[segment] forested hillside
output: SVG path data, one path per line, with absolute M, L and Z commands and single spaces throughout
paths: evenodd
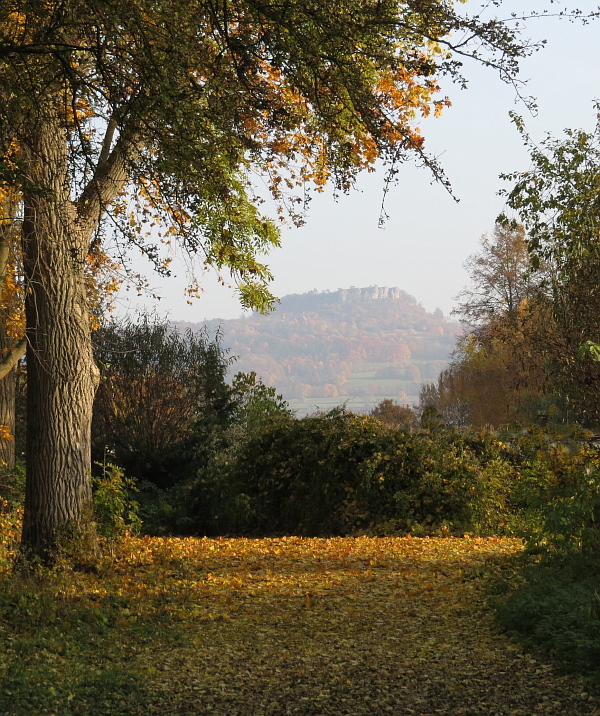
M 369 287 L 283 296 L 277 309 L 269 315 L 254 314 L 236 320 L 210 321 L 206 326 L 213 332 L 221 327 L 224 345 L 237 360 L 232 368 L 236 371 L 255 371 L 264 382 L 275 387 L 301 413 L 314 409 L 315 405 L 324 408 L 347 400 L 354 410 L 369 409 L 386 396 L 407 404 L 416 401 L 423 381 L 434 380 L 445 366 L 460 328 L 457 323 L 445 320 L 441 310 L 429 314 L 412 296 L 397 288 Z M 200 324 L 185 323 L 181 327 L 200 328 Z

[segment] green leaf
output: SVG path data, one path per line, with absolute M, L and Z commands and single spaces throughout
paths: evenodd
M 600 344 L 594 342 L 588 339 L 579 349 L 578 354 L 579 359 L 584 359 L 587 355 L 593 360 L 600 363 Z

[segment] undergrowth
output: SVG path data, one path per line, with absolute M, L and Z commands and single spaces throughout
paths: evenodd
M 27 716 L 31 714 L 94 714 L 99 716 L 134 713 L 132 707 L 143 702 L 143 678 L 126 664 L 128 655 L 135 649 L 135 638 L 114 595 L 82 594 L 82 578 L 62 568 L 58 570 L 38 570 L 30 574 L 4 574 L 0 584 L 0 627 L 2 646 L 0 701 L 0 714 Z
M 600 468 L 598 451 L 583 441 L 584 434 L 561 441 L 539 432 L 521 438 L 520 443 L 523 461 L 519 483 L 513 493 L 513 499 L 526 517 L 522 534 L 526 541 L 525 556 L 517 559 L 510 579 L 504 578 L 495 580 L 493 602 L 499 624 L 527 647 L 550 656 L 566 671 L 574 671 L 585 675 L 590 684 L 600 687 Z
M 567 556 L 546 556 L 540 560 L 538 556 L 525 567 L 519 559 L 514 566 L 515 570 L 509 579 L 504 576 L 493 581 L 491 603 L 495 610 L 498 623 L 528 649 L 550 656 L 564 671 L 584 674 L 591 684 L 600 687 L 600 558 L 572 554 Z

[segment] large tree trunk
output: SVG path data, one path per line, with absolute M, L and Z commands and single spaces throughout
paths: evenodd
M 89 234 L 78 226 L 76 212 L 70 198 L 69 173 L 67 161 L 66 131 L 50 112 L 32 133 L 27 151 L 32 191 L 24 192 L 24 214 L 22 247 L 26 287 L 27 383 L 27 474 L 22 546 L 25 555 L 35 555 L 46 561 L 51 559 L 59 539 L 75 537 L 85 540 L 84 549 L 93 548 L 90 440 L 92 406 L 98 379 L 98 371 L 93 360 L 84 282 L 84 267 Z

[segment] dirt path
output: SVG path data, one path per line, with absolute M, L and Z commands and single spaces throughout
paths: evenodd
M 203 714 L 252 716 L 293 714 L 429 716 L 469 714 L 573 716 L 599 714 L 598 703 L 586 694 L 578 679 L 556 675 L 550 666 L 532 659 L 495 630 L 491 616 L 482 609 L 477 581 L 464 576 L 493 557 L 518 549 L 516 542 L 504 539 L 474 540 L 442 539 L 359 539 L 305 540 L 293 538 L 282 540 L 181 540 L 179 554 L 169 560 L 174 617 L 181 619 L 186 633 L 185 646 L 140 655 L 140 664 L 156 689 L 147 710 L 150 714 Z

